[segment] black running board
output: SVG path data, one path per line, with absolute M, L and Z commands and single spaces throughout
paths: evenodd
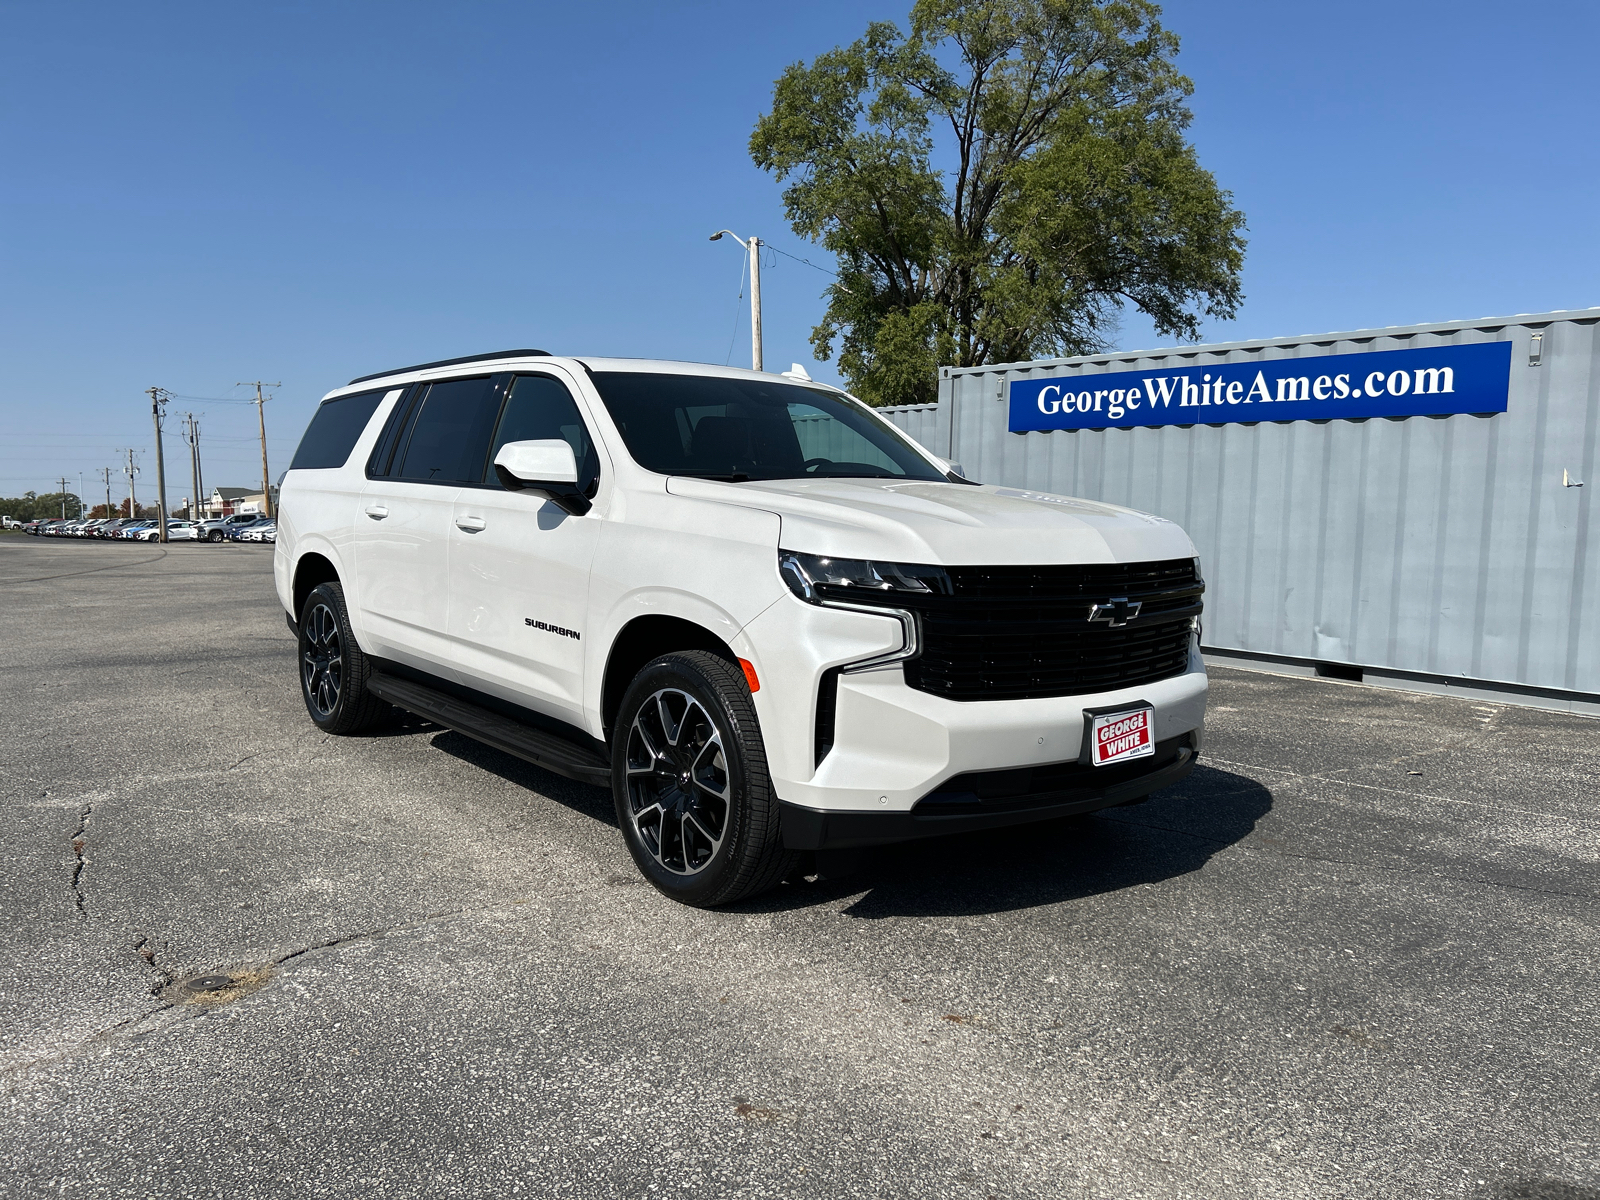
M 384 701 L 560 775 L 607 789 L 612 785 L 610 763 L 595 750 L 551 732 L 518 721 L 426 685 L 375 671 L 368 679 L 367 690 Z

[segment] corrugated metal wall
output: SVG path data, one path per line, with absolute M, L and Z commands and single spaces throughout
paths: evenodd
M 940 413 L 930 419 L 927 408 L 884 410 L 897 424 L 979 480 L 1109 501 L 1166 516 L 1184 526 L 1199 548 L 1208 583 L 1205 641 L 1210 648 L 1592 694 L 1600 693 L 1600 548 L 1591 519 L 1600 418 L 1600 310 L 1528 316 L 942 372 Z M 1008 433 L 1004 382 L 1010 379 L 1379 351 L 1484 341 L 1513 343 L 1508 412 L 1495 415 Z M 1542 333 L 1541 366 L 1529 366 L 1531 334 Z M 939 450 L 939 420 L 949 421 L 949 451 Z
M 940 457 L 949 458 L 949 407 L 942 401 L 948 382 L 941 379 L 941 403 L 930 405 L 912 405 L 888 407 L 878 410 L 925 448 Z

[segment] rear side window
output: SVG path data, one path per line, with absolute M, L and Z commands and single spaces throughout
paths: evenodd
M 491 429 L 498 409 L 501 390 L 489 376 L 471 379 L 445 381 L 429 385 L 420 400 L 409 431 L 403 435 L 391 473 L 392 478 L 423 482 L 480 483 Z
M 290 464 L 290 470 L 339 468 L 344 466 L 362 433 L 385 394 L 382 390 L 334 398 L 322 403 L 313 417 Z
M 579 471 L 578 487 L 587 494 L 598 476 L 598 455 L 573 398 L 562 383 L 548 376 L 519 376 L 514 381 L 492 440 L 482 482 L 499 487 L 498 477 L 492 464 L 494 457 L 507 442 L 564 439 L 572 446 Z

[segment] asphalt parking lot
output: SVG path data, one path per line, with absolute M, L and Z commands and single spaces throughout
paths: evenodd
M 621 844 L 608 796 L 417 721 L 372 739 L 328 739 L 305 718 L 266 546 L 123 546 L 0 537 L 4 839 L 0 843 L 0 1192 L 7 1196 L 1096 1197 L 1480 1197 L 1498 1200 L 1596 1200 L 1600 1195 L 1600 818 L 1600 723 L 1581 717 L 1241 671 L 1215 671 L 1204 765 L 1187 781 L 1139 806 L 1047 826 L 877 852 L 844 876 L 803 881 L 726 912 L 686 910 L 644 886 Z M 195 994 L 184 982 L 221 973 L 237 986 Z

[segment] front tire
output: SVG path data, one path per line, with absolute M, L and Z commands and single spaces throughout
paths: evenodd
M 699 650 L 665 655 L 644 666 L 625 693 L 614 730 L 612 774 L 614 799 L 625 842 L 641 872 L 666 896 L 695 907 L 730 904 L 778 885 L 798 857 L 781 845 L 778 802 L 773 790 L 750 689 L 741 671 L 722 656 Z
M 325 732 L 336 735 L 348 735 L 363 732 L 383 724 L 392 718 L 393 708 L 370 693 L 366 686 L 372 667 L 353 637 L 340 583 L 326 581 L 313 589 L 304 603 L 298 625 L 298 659 L 303 698 L 312 721 Z
M 211 530 L 207 536 L 207 541 L 214 543 L 220 543 L 223 539 L 223 534 L 221 530 Z

